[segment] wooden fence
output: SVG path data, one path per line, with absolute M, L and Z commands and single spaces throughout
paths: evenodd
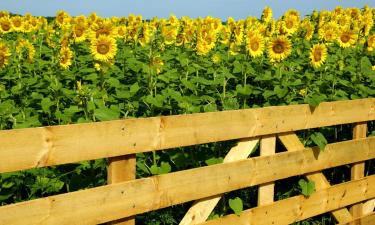
M 179 224 L 268 224 L 288 224 L 328 212 L 332 214 L 339 224 L 375 224 L 375 175 L 364 176 L 364 161 L 375 159 L 375 137 L 366 137 L 368 121 L 375 120 L 375 98 L 367 99 L 323 103 L 313 109 L 307 105 L 296 105 L 218 112 L 136 119 L 129 119 L 105 122 L 0 131 L 0 173 L 8 172 L 102 158 L 109 158 L 110 164 L 108 168 L 108 185 L 4 206 L 0 208 L 0 225 L 21 224 L 96 224 L 110 222 L 114 224 L 135 224 L 134 215 L 190 201 L 196 200 Z M 227 140 L 239 139 L 238 144 L 230 150 L 223 163 L 139 179 L 135 179 L 135 153 L 146 152 Z M 218 219 L 206 221 L 223 193 L 259 184 L 258 206 L 244 211 L 239 215 L 229 215 Z M 340 124 L 353 124 L 353 140 L 328 144 L 323 152 L 316 148 L 306 148 L 293 131 L 336 125 Z M 316 186 L 316 192 L 309 197 L 297 196 L 274 202 L 274 181 L 297 175 L 306 175 L 307 179 L 314 181 Z M 351 164 L 351 181 L 331 186 L 321 171 L 346 164 Z M 286 148 L 286 152 L 275 153 L 276 141 L 277 137 Z M 249 154 L 260 141 L 260 156 L 248 158 Z

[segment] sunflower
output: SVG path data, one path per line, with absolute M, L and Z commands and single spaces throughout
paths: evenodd
M 375 71 L 375 65 L 373 65 L 372 68 L 373 71 Z
M 330 42 L 335 40 L 337 36 L 338 27 L 336 23 L 332 22 L 330 22 L 322 26 L 318 31 L 319 37 L 322 41 L 323 40 L 327 42 Z
M 291 53 L 292 46 L 290 41 L 287 37 L 283 36 L 279 36 L 274 38 L 269 42 L 268 49 L 268 54 L 271 59 L 271 61 L 280 61 L 288 57 Z
M 161 32 L 163 39 L 164 37 L 164 42 L 166 45 L 170 45 L 174 43 L 175 43 L 177 36 L 178 32 L 178 28 L 174 26 L 170 25 L 164 25 L 162 28 Z
M 310 51 L 310 55 L 311 63 L 313 67 L 318 68 L 324 63 L 327 57 L 327 48 L 325 44 L 314 44 Z
M 72 64 L 73 53 L 70 49 L 69 47 L 64 47 L 60 49 L 59 59 L 59 63 L 62 68 L 64 69 L 68 69 Z
M 270 7 L 266 6 L 263 10 L 261 18 L 261 20 L 265 22 L 266 23 L 268 23 L 272 18 L 272 9 Z
M 11 21 L 9 17 L 4 17 L 0 18 L 0 33 L 8 33 L 12 31 L 13 30 Z
M 82 42 L 86 40 L 86 29 L 87 29 L 84 23 L 78 23 L 74 25 L 73 24 L 72 31 L 72 35 L 74 39 L 75 42 L 78 43 Z
M 19 32 L 23 31 L 23 20 L 21 16 L 15 16 L 11 18 L 12 26 L 13 30 L 17 32 Z
M 160 74 L 164 65 L 164 64 L 163 60 L 159 57 L 157 56 L 153 56 L 155 57 L 152 57 L 149 64 L 151 68 L 155 70 L 156 72 L 156 74 Z
M 300 28 L 304 34 L 304 38 L 309 41 L 310 40 L 311 40 L 314 33 L 314 25 L 309 21 L 311 20 L 304 20 L 301 24 Z
M 93 38 L 97 38 L 102 35 L 109 36 L 115 36 L 115 28 L 113 24 L 110 20 L 100 20 L 98 18 L 96 22 L 92 24 L 90 36 Z
M 16 53 L 20 56 L 24 56 L 25 59 L 26 57 L 29 63 L 30 61 L 30 64 L 33 60 L 35 55 L 35 49 L 33 45 L 29 42 L 30 41 L 26 39 L 22 39 L 20 40 L 19 40 L 17 45 L 16 48 Z
M 66 19 L 70 17 L 69 14 L 64 11 L 61 10 L 57 12 L 55 21 L 60 28 L 63 27 L 64 21 L 66 21 Z
M 215 53 L 211 58 L 212 62 L 215 64 L 219 64 L 221 61 L 221 56 L 217 53 Z
M 340 47 L 345 48 L 353 46 L 356 42 L 357 40 L 357 36 L 352 30 L 348 29 L 343 29 L 339 34 L 337 38 L 337 40 L 339 43 Z
M 258 33 L 256 33 L 251 36 L 247 38 L 246 43 L 246 48 L 251 56 L 253 57 L 257 57 L 262 55 L 264 50 L 264 40 L 263 36 Z
M 295 16 L 289 16 L 284 18 L 284 29 L 288 35 L 291 35 L 297 31 L 299 26 L 299 21 L 297 17 Z
M 101 35 L 101 36 L 92 40 L 90 50 L 91 48 L 91 53 L 93 56 L 95 60 L 103 61 L 104 62 L 108 62 L 112 60 L 115 56 L 117 51 L 117 47 L 115 39 L 110 37 Z
M 10 55 L 11 55 L 9 48 L 7 47 L 5 43 L 0 43 L 0 68 L 2 68 L 6 66 L 8 64 Z
M 375 34 L 370 36 L 369 36 L 367 40 L 367 50 L 371 52 L 372 51 L 375 49 Z

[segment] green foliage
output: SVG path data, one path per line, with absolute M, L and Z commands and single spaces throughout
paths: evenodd
M 315 183 L 312 181 L 307 181 L 304 179 L 300 179 L 298 183 L 300 187 L 301 191 L 301 192 L 304 196 L 308 197 L 315 192 Z
M 233 199 L 229 199 L 229 205 L 230 207 L 237 216 L 238 216 L 242 213 L 243 209 L 243 204 L 242 200 L 238 197 L 237 197 Z

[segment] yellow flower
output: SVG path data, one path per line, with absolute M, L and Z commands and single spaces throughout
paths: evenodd
M 212 62 L 215 64 L 216 64 L 220 63 L 221 59 L 220 55 L 218 53 L 214 54 L 211 58 Z
M 297 17 L 295 16 L 289 16 L 284 18 L 284 29 L 288 35 L 290 35 L 296 32 L 299 26 L 299 21 Z
M 175 43 L 177 37 L 178 31 L 177 27 L 170 25 L 164 25 L 162 28 L 161 33 L 165 44 L 170 45 L 174 43 Z
M 307 93 L 306 89 L 301 89 L 299 92 L 300 95 L 304 97 L 305 95 L 306 97 L 306 91 Z
M 9 48 L 7 47 L 5 43 L 1 43 L 0 41 L 0 68 L 4 68 L 9 62 L 9 58 L 11 55 Z
M 160 74 L 160 73 L 162 70 L 164 63 L 160 57 L 156 56 L 155 56 L 151 58 L 150 63 L 150 67 L 154 69 L 155 69 L 156 73 L 156 74 Z
M 78 43 L 82 42 L 86 40 L 86 34 L 87 36 L 86 29 L 87 29 L 84 23 L 78 23 L 74 25 L 73 24 L 72 31 L 72 35 L 75 42 Z
M 261 18 L 261 20 L 267 23 L 268 22 L 272 19 L 272 9 L 270 7 L 266 6 L 263 10 Z
M 371 52 L 372 51 L 375 49 L 375 35 L 372 35 L 368 37 L 367 42 L 367 50 Z
M 20 39 L 16 47 L 16 52 L 19 56 L 23 56 L 23 54 L 26 54 L 26 57 L 30 63 L 33 61 L 35 53 L 35 49 L 33 45 L 26 39 Z
M 372 68 L 373 71 L 375 71 L 375 65 L 373 65 Z
M 113 24 L 110 20 L 98 20 L 98 18 L 96 22 L 92 24 L 91 28 L 91 32 L 90 34 L 91 38 L 97 38 L 100 36 L 115 36 L 115 32 L 116 30 Z
M 288 57 L 291 53 L 292 46 L 290 41 L 287 37 L 283 36 L 273 38 L 269 43 L 268 48 L 268 54 L 272 62 L 273 61 L 280 61 Z
M 97 60 L 104 62 L 108 62 L 112 60 L 115 56 L 117 51 L 117 47 L 115 39 L 107 36 L 99 36 L 99 37 L 92 40 L 90 50 L 91 48 L 91 53 L 96 61 Z
M 312 37 L 314 33 L 314 25 L 309 21 L 311 20 L 304 20 L 301 24 L 300 28 L 304 34 L 304 38 L 307 40 L 311 40 Z
M 247 37 L 246 44 L 246 48 L 249 53 L 252 57 L 257 57 L 262 55 L 264 50 L 264 40 L 263 36 L 258 33 L 256 33 L 249 37 Z
M 64 47 L 60 49 L 59 59 L 59 63 L 62 68 L 67 70 L 72 63 L 73 53 L 69 48 L 70 47 Z
M 62 28 L 64 24 L 64 20 L 66 23 L 66 18 L 70 18 L 69 14 L 64 11 L 61 10 L 57 12 L 55 21 L 58 26 L 58 27 Z
M 327 57 L 327 47 L 324 45 L 326 44 L 314 44 L 310 51 L 310 55 L 311 63 L 313 66 L 313 67 L 318 68 L 324 63 Z
M 322 41 L 323 40 L 327 42 L 330 42 L 336 39 L 337 35 L 338 28 L 337 24 L 333 22 L 329 22 L 318 30 L 319 37 Z
M 19 32 L 23 31 L 23 21 L 22 17 L 18 16 L 15 16 L 11 18 L 12 26 L 13 30 L 17 32 Z
M 12 25 L 11 21 L 9 17 L 1 17 L 0 20 L 0 33 L 7 33 L 13 31 Z
M 101 69 L 101 65 L 99 63 L 95 63 L 94 66 L 94 68 L 98 71 L 102 70 Z
M 356 42 L 357 40 L 357 36 L 352 30 L 348 29 L 343 29 L 339 34 L 337 40 L 339 43 L 340 47 L 345 48 L 353 46 Z

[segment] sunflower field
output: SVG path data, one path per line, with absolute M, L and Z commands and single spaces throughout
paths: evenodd
M 214 17 L 196 18 L 170 16 L 166 19 L 153 18 L 147 21 L 138 15 L 123 17 L 102 18 L 95 13 L 85 16 L 70 16 L 66 11 L 59 11 L 54 18 L 36 17 L 29 14 L 16 15 L 0 10 L 0 129 L 9 129 L 110 120 L 124 118 L 193 113 L 270 106 L 308 103 L 313 107 L 324 101 L 329 101 L 375 97 L 375 9 L 366 6 L 360 9 L 336 7 L 333 11 L 315 11 L 305 17 L 295 10 L 289 10 L 278 19 L 273 18 L 271 8 L 266 7 L 260 18 L 250 16 L 239 20 L 229 18 L 224 22 Z M 8 204 L 31 199 L 105 184 L 107 163 L 104 159 L 80 163 L 0 175 L 0 205 Z M 157 153 L 137 155 L 137 176 L 141 177 L 221 162 L 225 153 L 234 143 L 227 142 L 208 144 Z M 146 224 L 176 224 L 184 214 L 189 203 L 141 215 L 137 219 Z M 318 133 L 320 138 L 327 142 L 351 137 L 350 126 L 343 125 L 298 133 L 306 145 L 316 144 L 316 139 L 310 137 Z M 233 192 L 222 200 L 211 217 L 216 217 L 230 212 L 227 199 L 237 196 L 244 200 L 245 208 L 254 205 L 255 188 Z M 276 185 L 278 198 L 300 193 L 297 185 Z M 351 179 L 346 167 L 327 171 L 332 179 Z M 324 215 L 299 224 L 334 224 L 331 217 Z M 375 173 L 375 165 L 367 164 L 366 173 Z M 374 124 L 369 122 L 369 134 L 375 134 Z

